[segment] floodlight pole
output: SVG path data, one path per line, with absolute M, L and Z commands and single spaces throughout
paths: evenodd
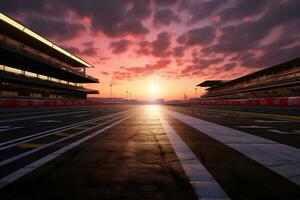
M 110 98 L 112 98 L 112 88 L 113 84 L 110 84 Z

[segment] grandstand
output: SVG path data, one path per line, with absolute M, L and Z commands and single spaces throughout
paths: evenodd
M 52 99 L 85 99 L 88 94 L 97 94 L 99 91 L 88 89 L 83 87 L 83 83 L 100 83 L 97 79 L 86 74 L 86 68 L 93 67 L 90 64 L 39 35 L 0 12 L 0 78 L 1 82 L 0 89 L 0 98 L 7 98 Z
M 239 99 L 263 98 L 270 97 L 293 97 L 300 96 L 300 58 L 298 58 L 267 68 L 266 68 L 230 81 L 214 80 L 208 80 L 196 85 L 202 87 L 206 87 L 206 93 L 202 97 L 203 99 L 214 100 Z

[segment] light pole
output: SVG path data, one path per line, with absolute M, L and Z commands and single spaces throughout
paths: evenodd
M 113 84 L 111 82 L 110 87 L 110 98 L 112 98 L 112 88 Z
M 196 99 L 198 95 L 197 94 L 197 88 L 195 88 L 195 97 Z

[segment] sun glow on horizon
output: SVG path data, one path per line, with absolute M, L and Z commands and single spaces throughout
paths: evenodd
M 161 87 L 159 83 L 155 82 L 151 82 L 149 85 L 149 94 L 151 98 L 159 98 L 160 93 L 161 91 Z

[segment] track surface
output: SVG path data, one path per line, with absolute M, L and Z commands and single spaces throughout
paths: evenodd
M 139 106 L 119 106 L 74 107 L 21 109 L 0 109 L 0 199 L 112 199 L 206 199 L 300 199 L 300 120 L 295 118 L 239 113 L 192 108 L 151 105 Z

